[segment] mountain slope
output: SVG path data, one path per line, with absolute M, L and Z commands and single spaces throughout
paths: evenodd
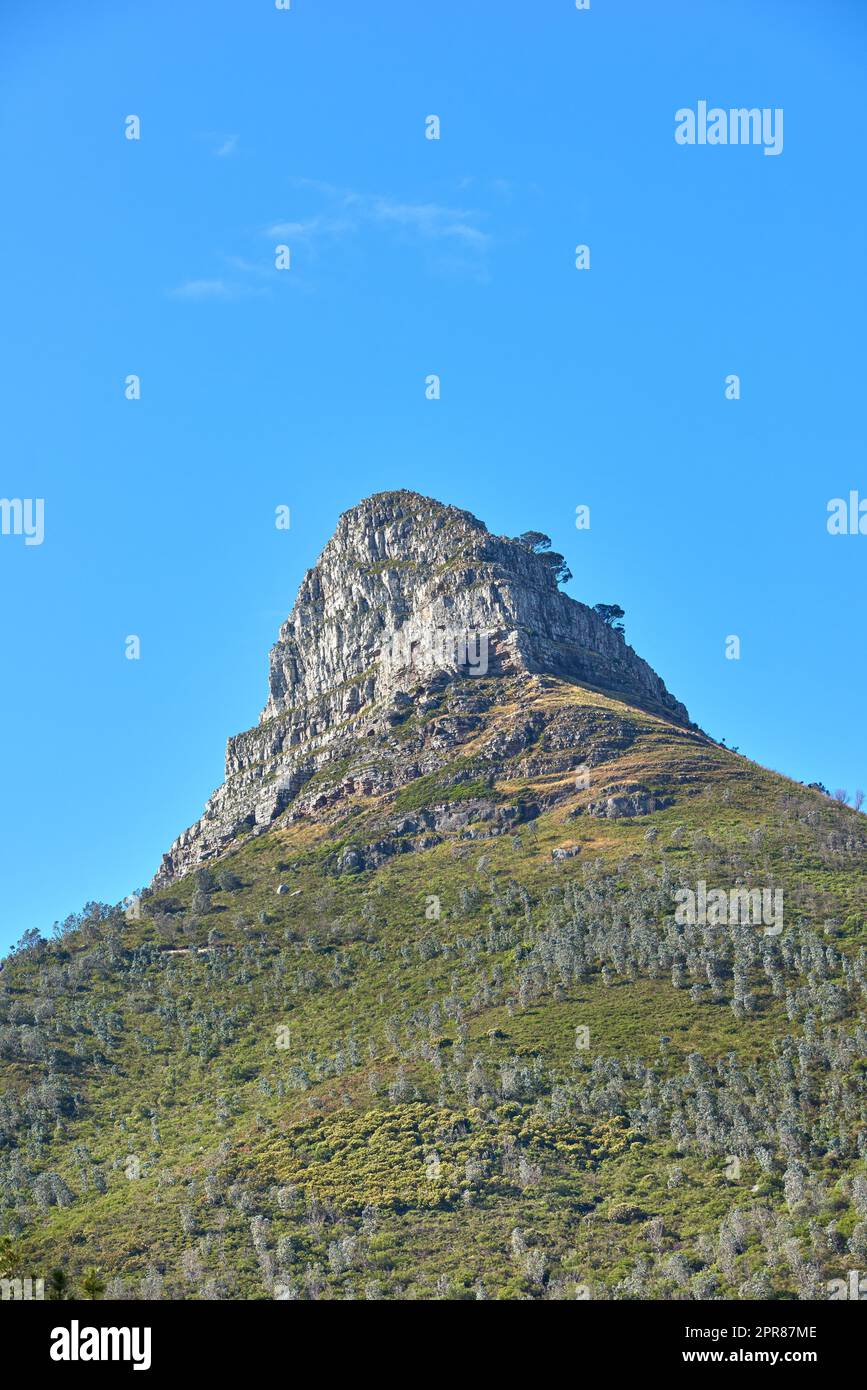
M 92 905 L 48 942 L 25 940 L 0 972 L 0 1212 L 8 1265 L 38 1277 L 59 1265 L 77 1288 L 87 1265 L 98 1266 L 112 1296 L 268 1298 L 817 1297 L 867 1255 L 865 818 L 716 745 L 698 730 L 656 676 L 595 614 L 558 593 L 550 566 L 523 546 L 491 537 L 475 519 L 412 494 L 383 494 L 347 514 L 302 591 L 272 655 L 270 696 L 259 729 L 230 741 L 226 781 L 203 820 L 172 847 L 152 887 L 129 912 Z M 682 892 L 781 889 L 783 921 L 685 922 Z M 446 659 L 430 630 L 482 634 L 488 664 Z

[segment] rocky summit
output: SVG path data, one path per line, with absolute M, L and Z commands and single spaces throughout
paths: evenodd
M 398 762 L 389 756 L 388 732 L 408 720 L 411 705 L 427 715 L 449 703 L 445 690 L 453 678 L 470 675 L 516 680 L 547 675 L 605 693 L 681 726 L 689 726 L 688 712 L 613 626 L 591 608 L 561 592 L 553 565 L 524 541 L 494 536 L 470 513 L 406 490 L 376 494 L 344 513 L 316 565 L 305 575 L 295 604 L 270 654 L 269 696 L 257 727 L 228 739 L 225 782 L 210 798 L 201 820 L 180 835 L 164 858 L 154 884 L 164 884 L 225 853 L 242 836 L 260 833 L 281 816 L 309 815 L 330 803 L 320 784 L 330 767 L 352 761 L 337 794 L 387 789 L 435 768 L 479 721 L 468 709 L 461 720 L 434 720 L 409 743 L 402 740 Z

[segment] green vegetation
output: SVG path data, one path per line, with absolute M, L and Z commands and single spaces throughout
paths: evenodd
M 395 810 L 408 811 L 442 804 L 481 799 L 498 800 L 500 795 L 483 776 L 476 775 L 463 764 L 455 764 L 437 773 L 419 777 L 400 790 L 395 796 L 392 803 Z
M 510 685 L 435 772 L 329 812 L 329 818 L 278 822 L 208 869 L 143 897 L 139 916 L 92 903 L 44 940 L 28 934 L 0 971 L 0 1262 L 8 1275 L 44 1277 L 50 1297 L 327 1298 L 824 1298 L 826 1283 L 867 1260 L 866 1028 L 867 838 L 863 816 L 682 729 L 583 689 L 541 680 L 516 697 Z M 358 873 L 338 872 L 340 847 L 383 839 L 397 815 L 454 802 L 484 801 L 500 813 L 524 798 L 540 815 L 443 831 Z M 773 937 L 755 923 L 723 928 L 678 923 L 675 893 L 698 883 L 783 889 L 786 927 Z M 652 815 L 600 820 L 586 809 L 619 787 L 640 783 L 674 799 Z M 590 788 L 576 788 L 572 772 L 596 738 Z M 316 777 L 326 789 L 353 769 L 343 755 Z M 506 746 L 523 729 L 508 776 L 489 750 Z M 564 861 L 551 854 L 566 842 L 581 853 Z

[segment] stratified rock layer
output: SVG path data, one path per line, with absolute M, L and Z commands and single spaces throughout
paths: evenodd
M 610 694 L 680 725 L 688 724 L 687 710 L 667 690 L 659 676 L 592 609 L 561 592 L 550 564 L 519 542 L 494 536 L 473 515 L 409 491 L 379 493 L 343 514 L 315 567 L 308 571 L 270 655 L 269 696 L 257 727 L 228 740 L 225 782 L 210 799 L 201 820 L 182 834 L 165 857 L 155 882 L 166 882 L 225 852 L 239 836 L 263 830 L 294 801 L 334 751 L 404 719 L 417 703 L 433 700 L 444 681 L 475 675 L 509 678 L 535 673 L 550 675 Z

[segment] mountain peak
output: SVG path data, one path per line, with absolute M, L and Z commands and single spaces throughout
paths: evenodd
M 558 589 L 558 557 L 538 552 L 530 541 L 495 536 L 471 513 L 405 489 L 377 493 L 341 514 L 333 536 L 303 580 L 295 603 L 270 653 L 268 698 L 256 729 L 228 740 L 225 782 L 209 802 L 202 820 L 182 835 L 165 858 L 159 877 L 173 877 L 223 849 L 240 833 L 266 828 L 291 802 L 354 722 L 371 720 L 397 698 L 409 701 L 430 682 L 476 677 L 550 676 L 606 694 L 681 725 L 689 724 L 687 709 L 670 694 L 660 678 L 598 613 Z
M 270 654 L 270 695 L 261 722 L 341 687 L 351 709 L 376 699 L 390 678 L 381 661 L 384 649 L 400 634 L 415 645 L 411 668 L 400 673 L 411 678 L 413 670 L 428 670 L 444 643 L 425 641 L 425 636 L 465 634 L 488 647 L 488 669 L 495 673 L 543 672 L 622 695 L 629 702 L 661 712 L 679 722 L 689 722 L 685 708 L 669 694 L 661 680 L 593 610 L 558 590 L 556 575 L 546 558 L 518 540 L 494 536 L 473 514 L 413 492 L 398 490 L 373 495 L 342 514 L 333 536 L 302 583 L 296 602 Z

